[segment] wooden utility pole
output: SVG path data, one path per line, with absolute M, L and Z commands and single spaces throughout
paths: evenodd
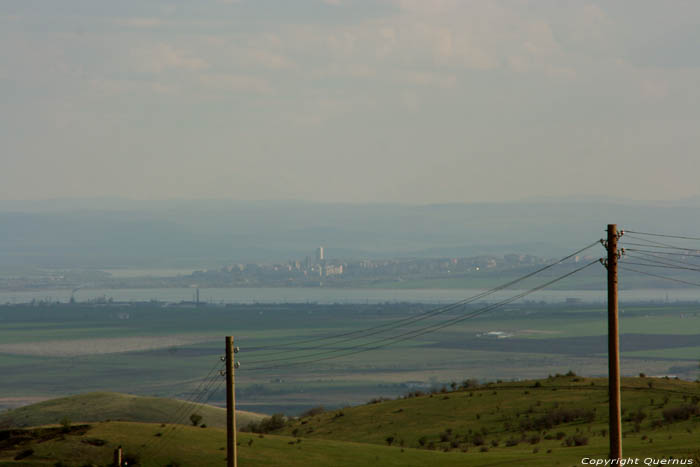
M 619 356 L 618 296 L 618 234 L 616 224 L 607 224 L 607 269 L 608 299 L 608 342 L 609 376 L 609 423 L 610 445 L 610 459 L 622 459 L 621 425 L 620 367 Z
M 234 340 L 232 336 L 226 336 L 226 353 L 225 357 L 226 367 L 226 387 L 227 427 L 227 467 L 237 467 L 237 448 L 236 425 L 235 402 L 235 388 L 234 371 L 235 367 L 234 358 L 234 354 L 237 350 L 234 346 Z
M 114 450 L 113 455 L 113 465 L 116 467 L 121 467 L 122 465 L 123 452 L 121 446 L 118 447 L 118 448 Z

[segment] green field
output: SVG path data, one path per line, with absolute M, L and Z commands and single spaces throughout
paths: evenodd
M 242 365 L 237 374 L 237 395 L 241 408 L 255 412 L 296 414 L 315 405 L 338 407 L 359 404 L 378 396 L 395 397 L 415 389 L 425 390 L 468 378 L 514 380 L 570 371 L 597 377 L 607 373 L 606 313 L 600 305 L 528 303 L 513 304 L 440 330 L 375 349 L 375 341 L 458 317 L 485 306 L 479 303 L 399 327 L 391 326 L 398 320 L 419 317 L 432 306 L 419 304 L 333 305 L 304 304 L 170 307 L 160 303 L 27 305 L 0 306 L 0 408 L 11 408 L 42 398 L 98 391 L 107 391 L 187 399 L 211 369 L 221 365 L 224 335 L 234 335 L 242 352 L 236 356 Z M 623 375 L 671 375 L 694 381 L 700 374 L 697 363 L 700 358 L 700 306 L 693 304 L 623 304 L 620 322 Z M 381 325 L 388 326 L 365 338 L 359 333 L 343 338 L 302 343 L 306 340 L 356 332 Z M 210 401 L 223 402 L 223 387 L 218 383 Z M 334 358 L 314 361 L 320 355 Z M 495 337 L 494 332 L 501 332 L 505 338 Z

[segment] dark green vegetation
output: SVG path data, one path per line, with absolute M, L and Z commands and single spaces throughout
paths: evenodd
M 604 456 L 608 442 L 607 433 L 607 380 L 579 377 L 572 372 L 541 380 L 479 385 L 471 380 L 426 394 L 415 392 L 396 400 L 376 400 L 366 405 L 313 413 L 292 421 L 285 427 L 272 432 L 313 438 L 332 439 L 443 451 L 506 453 L 529 453 L 549 457 L 548 450 L 561 452 L 577 446 L 587 446 L 575 452 Z M 636 377 L 622 379 L 623 426 L 625 455 L 689 456 L 695 453 L 700 425 L 700 383 L 661 378 Z
M 145 397 L 114 393 L 98 392 L 49 400 L 0 413 L 0 427 L 13 428 L 56 424 L 66 420 L 77 422 L 119 421 L 165 423 L 171 421 L 173 414 L 178 412 L 183 405 L 182 401 L 163 398 Z M 188 407 L 187 413 L 182 418 L 189 420 L 189 414 L 199 416 L 197 425 L 203 424 L 221 428 L 226 426 L 225 409 L 203 404 L 196 404 Z M 237 425 L 241 426 L 261 420 L 264 415 L 243 411 L 237 411 Z
M 395 400 L 375 400 L 365 405 L 327 411 L 317 409 L 298 419 L 268 421 L 265 430 L 273 433 L 239 433 L 239 465 L 244 466 L 275 465 L 296 466 L 350 466 L 357 465 L 404 466 L 577 465 L 583 456 L 604 458 L 608 448 L 606 386 L 604 380 L 580 377 L 570 373 L 539 380 L 483 384 L 471 380 L 427 394 L 413 393 Z M 0 465 L 51 465 L 82 466 L 90 463 L 104 465 L 110 461 L 113 449 L 121 444 L 132 465 L 221 465 L 225 456 L 224 432 L 220 429 L 141 423 L 110 422 L 92 424 L 0 431 Z M 700 460 L 697 442 L 700 428 L 700 383 L 661 378 L 638 377 L 623 379 L 623 446 L 625 456 Z
M 296 414 L 316 405 L 336 407 L 361 403 L 375 397 L 393 397 L 414 390 L 426 390 L 466 378 L 514 380 L 573 370 L 580 374 L 606 375 L 606 316 L 603 306 L 535 303 L 515 304 L 436 332 L 371 351 L 345 356 L 345 348 L 353 345 L 355 351 L 370 348 L 375 341 L 484 307 L 478 303 L 398 329 L 388 326 L 372 337 L 348 336 L 350 340 L 330 340 L 287 346 L 283 344 L 351 332 L 415 316 L 433 307 L 417 304 L 339 305 L 298 304 L 294 305 L 164 306 L 160 303 L 108 304 L 16 305 L 0 306 L 0 406 L 13 407 L 42 398 L 95 391 L 108 391 L 189 399 L 211 369 L 219 368 L 226 333 L 234 335 L 241 352 L 236 356 L 242 365 L 237 374 L 239 408 L 255 412 Z M 700 353 L 700 307 L 696 304 L 622 305 L 621 322 L 622 374 L 674 375 L 693 380 L 700 375 L 697 364 Z M 223 378 L 215 382 L 209 402 L 223 402 Z M 305 363 L 328 355 L 341 358 Z

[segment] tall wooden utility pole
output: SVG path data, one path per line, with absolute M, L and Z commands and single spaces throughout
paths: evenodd
M 237 450 L 236 427 L 235 400 L 235 389 L 234 370 L 237 365 L 234 362 L 234 354 L 238 349 L 234 347 L 234 340 L 232 336 L 226 336 L 226 349 L 225 362 L 226 368 L 226 387 L 227 427 L 227 467 L 237 467 Z
M 621 431 L 621 413 L 619 343 L 618 308 L 618 250 L 617 246 L 619 237 L 616 224 L 607 224 L 607 269 L 608 299 L 608 346 L 609 368 L 609 423 L 610 445 L 610 459 L 622 459 Z

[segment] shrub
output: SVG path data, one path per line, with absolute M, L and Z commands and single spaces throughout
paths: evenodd
M 391 446 L 393 443 L 395 438 L 393 437 L 395 436 L 389 436 L 385 438 L 387 445 Z
M 319 415 L 325 412 L 327 410 L 322 406 L 318 406 L 309 409 L 299 415 L 301 416 L 299 417 L 304 418 L 311 417 Z M 369 401 L 373 404 L 375 402 Z
M 514 437 L 509 437 L 505 442 L 506 447 L 511 447 L 516 446 L 519 444 L 519 440 L 518 439 Z
M 628 421 L 633 422 L 637 424 L 641 423 L 647 416 L 643 411 L 641 408 L 636 412 L 630 413 L 626 418 L 625 416 L 625 421 Z
M 376 397 L 378 398 L 374 398 L 369 401 L 368 404 L 376 404 L 384 402 L 390 400 L 389 398 L 383 397 Z M 319 408 L 323 410 L 323 407 L 319 407 Z M 410 393 L 407 395 L 410 396 Z
M 247 426 L 242 427 L 240 431 L 244 432 L 263 433 L 269 433 L 276 430 L 283 428 L 286 424 L 286 420 L 284 415 L 280 413 L 271 416 L 263 419 L 259 422 L 250 422 Z
M 476 446 L 480 446 L 484 445 L 485 441 L 483 435 L 476 433 L 478 434 L 473 435 L 472 438 L 472 443 Z
M 551 410 L 544 415 L 536 418 L 521 420 L 520 425 L 521 430 L 538 431 L 549 429 L 559 424 L 568 423 L 579 420 L 589 423 L 595 419 L 595 411 L 588 409 L 555 409 Z
M 580 434 L 576 434 L 570 436 L 566 439 L 564 444 L 568 447 L 577 446 L 583 446 L 588 444 L 588 438 Z
M 59 422 L 61 426 L 63 432 L 69 432 L 71 427 L 72 422 L 71 421 L 68 417 L 63 417 Z
M 422 436 L 422 437 L 418 439 L 418 442 L 420 446 L 425 446 L 426 442 L 427 442 L 427 438 L 426 436 Z
M 195 413 L 192 413 L 189 418 L 193 426 L 198 426 L 201 421 L 203 417 L 199 414 Z
M 461 387 L 465 389 L 474 388 L 476 388 L 480 386 L 478 380 L 474 379 L 466 379 L 461 383 Z
M 662 414 L 665 421 L 671 423 L 678 421 L 684 420 L 688 420 L 691 416 L 698 415 L 700 411 L 697 406 L 691 405 L 687 405 L 679 407 L 665 409 Z

